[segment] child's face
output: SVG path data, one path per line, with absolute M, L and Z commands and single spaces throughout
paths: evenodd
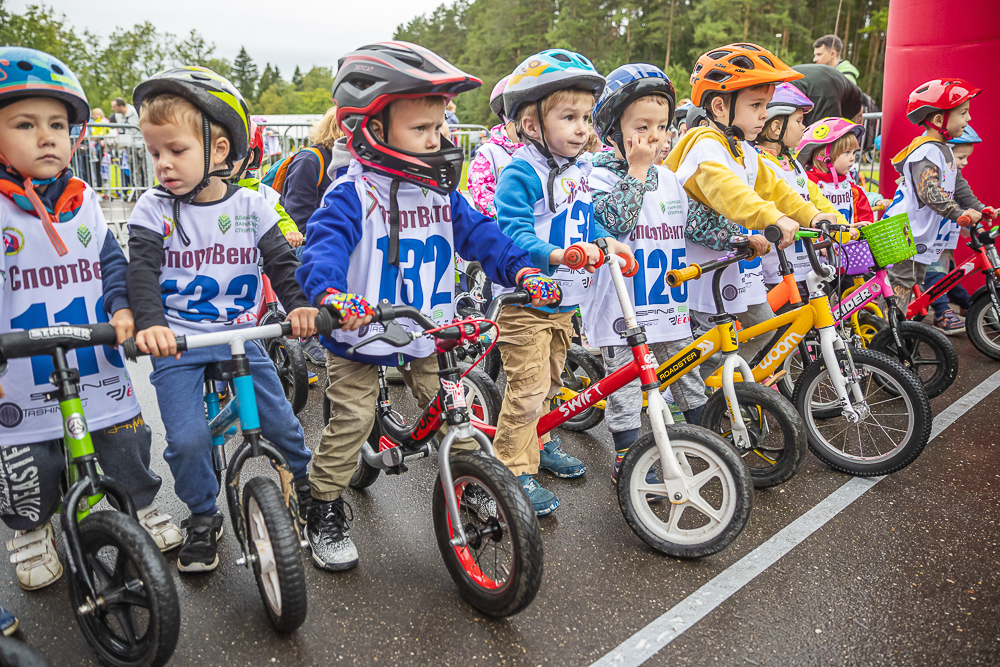
M 844 176 L 848 174 L 850 170 L 855 164 L 855 152 L 859 146 L 855 143 L 851 148 L 840 155 L 834 160 L 832 166 L 838 175 Z
M 504 130 L 508 139 L 515 143 L 520 143 L 520 139 L 517 135 L 516 128 L 516 124 L 512 121 L 508 121 L 504 126 Z
M 648 143 L 657 152 L 662 149 L 665 142 L 669 145 L 669 125 L 670 121 L 669 106 L 665 104 L 662 105 L 651 99 L 641 99 L 634 102 L 627 107 L 621 117 L 621 127 L 624 140 L 626 141 L 637 135 Z M 616 156 L 621 160 L 624 156 L 616 146 Z
M 549 110 L 544 119 L 545 142 L 551 154 L 567 158 L 572 158 L 580 154 L 588 142 L 590 126 L 588 121 L 593 104 L 592 99 L 581 96 L 579 98 L 559 101 Z M 541 135 L 537 122 L 532 117 L 526 117 L 523 124 L 524 130 L 533 139 L 540 141 Z
M 798 109 L 788 117 L 784 136 L 782 142 L 784 146 L 793 149 L 797 148 L 803 137 L 806 127 L 804 123 L 804 112 L 800 109 Z
M 951 111 L 948 115 L 947 129 L 952 137 L 959 137 L 971 122 L 970 107 L 970 101 L 967 101 Z
M 386 144 L 411 153 L 434 153 L 441 149 L 441 129 L 444 122 L 445 105 L 443 98 L 438 98 L 441 104 L 429 104 L 423 99 L 405 99 L 392 102 L 389 114 L 389 127 Z M 374 132 L 382 133 L 381 123 L 374 118 L 371 122 Z
M 953 146 L 952 151 L 956 161 L 957 169 L 961 170 L 965 168 L 974 149 L 974 145 L 970 144 L 963 144 L 961 145 Z
M 145 123 L 141 124 L 140 128 L 148 150 L 153 160 L 154 172 L 157 179 L 167 190 L 176 195 L 188 193 L 201 183 L 205 174 L 205 163 L 202 139 L 188 123 L 171 123 L 160 125 Z M 213 171 L 220 165 L 224 164 L 229 151 L 229 143 L 226 137 L 218 137 L 214 143 L 212 154 Z
M 72 147 L 70 136 L 67 109 L 62 103 L 52 98 L 37 97 L 17 101 L 0 110 L 0 152 L 15 170 L 27 178 L 43 180 L 57 176 L 68 164 Z
M 763 128 L 767 119 L 767 105 L 774 93 L 774 86 L 767 86 L 766 88 L 750 91 L 742 91 L 736 97 L 736 107 L 733 126 L 740 128 L 743 132 L 746 140 L 753 141 Z M 726 111 L 728 119 L 728 107 Z

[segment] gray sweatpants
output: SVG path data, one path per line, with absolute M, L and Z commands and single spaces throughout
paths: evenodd
M 768 303 L 749 306 L 747 311 L 735 315 L 743 328 L 747 328 L 773 318 L 774 314 Z M 773 332 L 763 334 L 745 342 L 741 342 L 739 348 L 739 355 L 749 363 L 757 353 L 767 345 L 773 336 Z M 696 338 L 710 331 L 714 326 L 708 319 L 717 313 L 708 313 L 691 309 L 692 330 Z M 699 366 L 703 377 L 709 376 L 722 364 L 723 358 L 722 353 L 717 353 Z
M 60 481 L 67 462 L 61 439 L 22 445 L 17 445 L 0 448 L 0 518 L 10 529 L 28 531 L 35 529 L 49 520 L 62 501 Z M 162 479 L 150 470 L 151 431 L 140 413 L 128 421 L 91 433 L 94 448 L 102 473 L 116 480 L 131 496 L 137 509 L 145 508 L 153 502 L 161 486 Z
M 636 379 L 608 397 L 605 415 L 605 421 L 610 432 L 617 433 L 640 428 L 642 403 L 642 393 L 640 380 Z M 704 405 L 707 401 L 705 394 L 705 386 L 698 368 L 693 368 L 673 381 L 669 386 L 669 390 L 682 412 L 695 409 Z M 631 362 L 633 358 L 631 348 L 625 346 L 601 347 L 607 375 Z M 693 342 L 693 338 L 690 337 L 676 341 L 649 344 L 650 351 L 654 354 L 658 363 L 663 363 Z

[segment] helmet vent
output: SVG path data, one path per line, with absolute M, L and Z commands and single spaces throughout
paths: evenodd
M 31 71 L 33 67 L 31 63 L 24 61 L 17 61 L 17 67 L 24 71 Z
M 699 63 L 698 63 L 693 73 L 693 75 L 697 75 L 703 68 L 703 64 Z
M 732 51 L 724 50 L 719 50 L 707 54 L 709 58 L 711 58 L 714 60 L 719 60 L 725 56 L 730 54 Z
M 923 86 L 914 92 L 918 94 L 928 91 L 930 86 Z
M 768 58 L 764 55 L 760 55 L 759 58 L 767 64 L 772 67 L 775 67 L 774 63 Z
M 558 60 L 562 62 L 572 62 L 572 59 L 567 55 L 563 53 L 555 53 L 551 54 L 552 59 Z
M 731 59 L 729 62 L 733 65 L 742 69 L 751 70 L 755 68 L 754 64 L 751 59 L 746 56 L 740 55 Z
M 425 65 L 429 65 L 429 63 L 425 63 L 424 59 L 414 53 L 407 51 L 398 51 L 393 54 L 395 58 L 411 66 L 419 68 Z
M 65 73 L 63 70 L 60 66 L 56 64 L 52 64 L 51 67 L 52 70 L 61 75 Z
M 212 78 L 200 72 L 191 71 L 189 75 L 192 79 L 203 81 L 210 81 Z
M 728 80 L 732 77 L 732 73 L 728 73 L 715 69 L 714 69 L 705 75 L 705 80 L 715 83 L 722 83 Z

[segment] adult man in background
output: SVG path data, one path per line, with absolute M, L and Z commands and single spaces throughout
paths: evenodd
M 842 117 L 859 123 L 864 103 L 862 91 L 843 74 L 832 67 L 820 64 L 802 64 L 792 68 L 804 75 L 805 78 L 789 82 L 803 92 L 815 105 L 812 111 L 805 115 L 804 122 L 808 125 L 825 117 Z
M 813 63 L 832 67 L 843 74 L 852 83 L 857 85 L 857 79 L 860 75 L 859 70 L 847 60 L 840 58 L 843 51 L 843 41 L 835 35 L 829 34 L 817 39 L 813 44 L 814 52 Z

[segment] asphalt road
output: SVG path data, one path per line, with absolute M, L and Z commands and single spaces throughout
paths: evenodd
M 725 552 L 694 562 L 666 558 L 645 546 L 626 526 L 610 486 L 611 438 L 603 424 L 584 434 L 562 433 L 564 448 L 585 461 L 590 472 L 582 480 L 558 480 L 543 473 L 540 479 L 563 503 L 555 515 L 541 520 L 545 545 L 544 584 L 531 608 L 506 621 L 485 618 L 462 601 L 443 565 L 433 535 L 429 503 L 437 465 L 420 460 L 402 477 L 381 477 L 367 493 L 347 492 L 356 518 L 352 531 L 362 559 L 356 571 L 328 574 L 307 565 L 309 618 L 294 636 L 281 637 L 268 626 L 251 573 L 233 563 L 238 556 L 231 531 L 222 542 L 220 568 L 210 575 L 176 577 L 184 616 L 181 637 L 172 664 L 181 665 L 394 665 L 588 665 L 604 656 L 807 512 L 851 479 L 810 458 L 793 480 L 775 489 L 757 492 L 753 516 L 742 536 Z M 991 392 L 932 441 L 917 462 L 877 484 L 648 660 L 647 665 L 987 665 L 1000 663 L 1000 573 L 997 518 L 1000 392 Z M 69 604 L 65 579 L 42 591 L 27 594 L 17 587 L 12 564 L 5 566 L 0 602 L 18 614 L 25 638 L 57 665 L 97 664 L 78 629 Z M 160 503 L 179 520 L 186 514 L 170 490 L 170 474 L 161 457 L 164 439 L 146 362 L 132 368 L 133 381 L 154 433 L 154 467 L 165 479 Z M 963 336 L 954 339 L 962 364 L 956 385 L 932 403 L 937 414 L 999 371 L 1000 364 L 981 356 Z M 317 387 L 301 417 L 309 446 L 315 448 L 321 428 L 321 398 Z M 396 388 L 402 413 L 415 417 L 415 402 Z M 12 533 L 0 527 L 0 541 Z

